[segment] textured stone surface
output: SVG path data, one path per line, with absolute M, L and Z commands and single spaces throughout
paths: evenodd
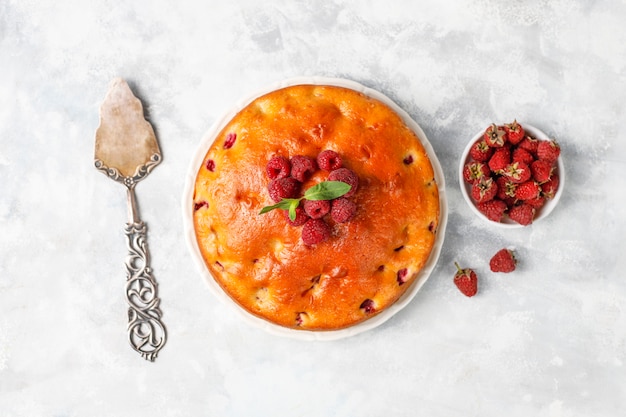
M 128 2 L 2 0 L 0 7 L 0 416 L 279 416 L 622 416 L 626 407 L 626 366 L 625 193 L 621 174 L 626 170 L 624 98 L 626 94 L 626 3 L 616 0 L 578 1 L 411 0 L 350 2 L 154 0 Z M 181 194 L 188 165 L 205 130 L 243 96 L 285 78 L 302 75 L 346 77 L 383 92 L 405 109 L 423 128 L 444 166 L 450 210 L 446 241 L 437 269 L 410 305 L 378 329 L 353 338 L 327 343 L 309 343 L 279 338 L 250 327 L 212 297 L 191 261 L 181 233 Z M 126 339 L 124 247 L 125 197 L 118 186 L 93 168 L 94 137 L 100 104 L 115 76 L 127 79 L 158 136 L 164 160 L 137 189 L 142 218 L 149 226 L 149 246 L 170 339 L 155 363 L 147 363 L 131 350 Z M 470 212 L 460 194 L 456 169 L 467 140 L 490 123 L 516 119 L 529 122 L 560 141 L 566 165 L 568 186 L 557 208 L 543 222 L 512 232 L 488 227 Z M 479 295 L 466 300 L 452 284 L 455 260 L 483 275 Z M 489 274 L 488 258 L 505 245 L 518 249 L 520 265 L 513 275 Z

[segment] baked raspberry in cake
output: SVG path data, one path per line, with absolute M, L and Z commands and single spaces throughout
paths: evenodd
M 440 219 L 440 200 L 432 164 L 420 139 L 390 107 L 380 101 L 348 88 L 318 85 L 297 85 L 276 90 L 255 99 L 235 115 L 218 134 L 197 173 L 191 206 L 197 243 L 207 268 L 224 292 L 249 313 L 275 324 L 289 328 L 318 331 L 343 329 L 365 321 L 388 309 L 416 282 L 433 249 Z M 315 203 L 304 198 L 306 191 L 325 181 L 350 185 L 347 193 Z M 264 208 L 283 203 L 295 200 L 292 218 L 285 205 L 262 213 Z

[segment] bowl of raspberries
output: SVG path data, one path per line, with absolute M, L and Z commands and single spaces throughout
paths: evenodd
M 459 181 L 462 194 L 473 212 L 483 219 L 504 227 L 523 227 L 548 216 L 557 204 L 562 193 L 564 182 L 564 170 L 560 147 L 556 140 L 549 138 L 544 132 L 526 123 L 522 124 L 515 120 L 511 123 L 498 125 L 494 123 L 478 133 L 470 140 L 461 157 L 459 169 Z

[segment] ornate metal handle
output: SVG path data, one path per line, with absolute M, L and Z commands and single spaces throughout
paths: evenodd
M 134 350 L 141 354 L 143 358 L 152 361 L 157 357 L 158 353 L 164 345 L 167 337 L 165 328 L 161 320 L 162 313 L 159 306 L 160 300 L 157 295 L 157 284 L 152 274 L 146 236 L 147 227 L 145 223 L 139 220 L 137 213 L 134 192 L 134 187 L 128 187 L 128 198 L 130 222 L 126 224 L 125 231 L 128 253 L 125 264 L 127 272 L 126 296 L 129 307 L 128 312 L 128 335 L 129 341 Z

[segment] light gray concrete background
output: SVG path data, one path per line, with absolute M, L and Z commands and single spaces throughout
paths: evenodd
M 626 411 L 626 287 L 624 259 L 626 142 L 624 138 L 626 88 L 626 2 L 614 0 L 582 1 L 436 1 L 219 1 L 3 0 L 0 4 L 0 415 L 9 417 L 138 416 L 567 416 L 622 416 Z M 193 265 L 182 234 L 181 196 L 187 167 L 205 130 L 242 97 L 283 79 L 304 74 L 348 78 L 386 94 L 411 115 L 425 131 L 445 170 L 450 213 L 444 248 L 434 273 L 409 305 L 381 327 L 351 338 L 330 342 L 305 342 L 277 337 L 248 325 L 213 297 Z M 165 161 L 137 188 L 142 217 L 148 224 L 153 267 L 170 340 L 154 364 L 143 361 L 127 344 L 123 226 L 126 221 L 125 191 L 93 168 L 93 142 L 101 104 L 111 78 L 125 77 L 144 104 L 158 136 Z M 503 123 L 516 119 L 536 125 L 561 143 L 568 179 L 561 203 L 547 219 L 528 228 L 507 231 L 486 225 L 469 211 L 460 194 L 457 173 L 459 157 L 469 138 L 492 122 Z M 481 274 L 480 293 L 471 300 L 462 296 L 452 283 L 455 259 Z M 486 261 L 503 246 L 515 247 L 521 261 L 517 272 L 507 275 L 490 274 Z

